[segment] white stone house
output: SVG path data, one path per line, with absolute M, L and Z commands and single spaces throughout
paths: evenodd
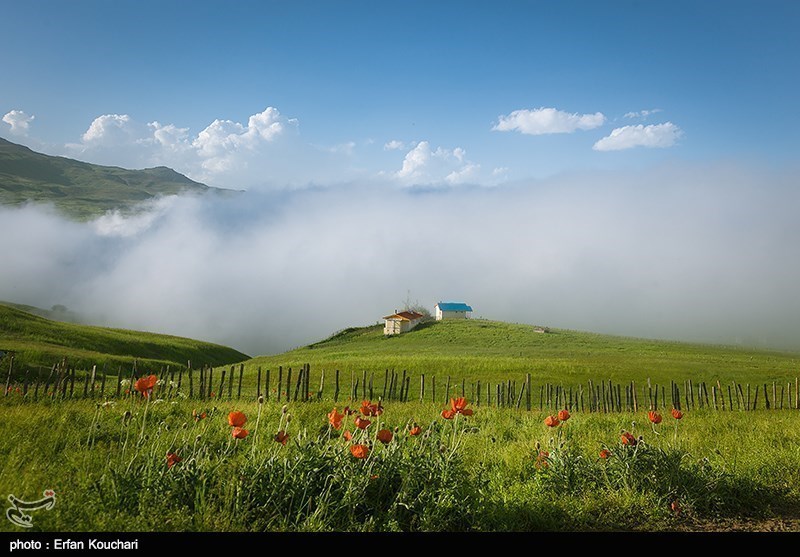
M 467 319 L 473 310 L 470 305 L 460 302 L 440 302 L 435 305 L 435 316 L 436 320 L 451 319 Z
M 384 335 L 392 335 L 407 332 L 411 330 L 423 321 L 425 315 L 411 311 L 403 311 L 401 312 L 396 312 L 391 315 L 383 317 L 385 321 L 384 331 Z

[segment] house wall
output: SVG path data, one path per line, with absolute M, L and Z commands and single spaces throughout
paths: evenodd
M 436 320 L 449 319 L 464 319 L 468 318 L 466 311 L 441 311 L 437 306 L 436 311 Z
M 397 319 L 395 320 L 385 320 L 384 335 L 388 335 L 404 333 L 409 331 L 416 327 L 421 321 L 421 319 L 411 320 L 413 321 L 406 321 Z
M 397 334 L 403 332 L 401 328 L 403 322 L 400 320 L 390 320 L 386 319 L 385 322 L 384 331 L 384 335 L 388 335 Z

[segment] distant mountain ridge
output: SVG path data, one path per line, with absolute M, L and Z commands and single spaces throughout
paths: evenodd
M 162 166 L 140 170 L 131 170 L 118 167 L 96 165 L 63 157 L 46 155 L 0 138 L 0 205 L 19 205 L 29 201 L 51 203 L 72 217 L 86 219 L 97 216 L 111 209 L 128 209 L 138 203 L 164 195 L 171 195 L 183 193 L 232 192 L 228 190 L 214 188 L 193 180 L 169 168 Z

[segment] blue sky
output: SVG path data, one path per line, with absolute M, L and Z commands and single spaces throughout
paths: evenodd
M 43 207 L 0 207 L 0 251 L 8 260 L 0 279 L 0 299 L 44 307 L 62 303 L 92 323 L 156 331 L 219 341 L 253 354 L 284 350 L 348 327 L 372 323 L 410 298 L 431 309 L 438 300 L 463 300 L 485 318 L 619 334 L 800 349 L 800 275 L 797 170 L 800 1 L 386 2 L 2 1 L 3 53 L 0 75 L 0 136 L 44 152 L 133 169 L 165 165 L 211 185 L 250 190 L 245 196 L 158 199 L 131 215 L 112 211 L 91 222 L 75 223 Z
M 3 2 L 4 55 L 0 86 L 0 135 L 43 151 L 106 164 L 141 167 L 164 164 L 214 185 L 254 189 L 367 180 L 418 184 L 496 184 L 576 171 L 641 168 L 670 161 L 746 161 L 760 165 L 792 164 L 798 149 L 796 98 L 800 73 L 799 4 L 795 2 L 403 2 L 405 3 L 80 1 Z M 249 117 L 260 114 L 261 118 L 249 127 Z

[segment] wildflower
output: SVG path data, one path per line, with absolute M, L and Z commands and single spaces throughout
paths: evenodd
M 349 416 L 355 413 L 355 411 L 349 408 L 351 407 L 347 406 L 346 406 L 343 411 L 344 414 Z
M 170 388 L 177 388 L 178 385 L 176 381 L 174 381 L 170 380 L 168 385 L 169 385 Z
M 150 376 L 140 378 L 136 381 L 134 386 L 135 390 L 142 394 L 146 399 L 150 396 L 158 380 L 157 375 L 148 375 Z
M 545 418 L 544 422 L 546 426 L 551 428 L 559 426 L 560 422 L 557 416 L 554 415 L 550 415 Z
M 243 427 L 235 426 L 232 430 L 232 436 L 236 439 L 244 439 L 249 433 L 249 431 L 242 428 Z
M 181 462 L 182 458 L 175 453 L 173 452 L 168 452 L 166 456 L 167 466 L 169 468 L 170 468 L 177 463 Z
M 165 381 L 164 379 L 159 379 L 156 381 L 156 385 L 160 386 L 164 385 Z
M 563 409 L 558 412 L 558 418 L 561 422 L 565 422 L 570 419 L 571 415 L 567 409 Z
M 280 430 L 274 437 L 274 440 L 279 443 L 280 443 L 285 446 L 288 440 L 289 436 L 284 430 Z
M 446 419 L 450 420 L 451 419 L 456 415 L 456 412 L 450 409 L 446 409 L 441 412 L 441 416 Z
M 682 509 L 678 501 L 676 500 L 675 500 L 671 502 L 670 507 L 676 517 L 680 516 Z
M 376 404 L 372 404 L 371 401 L 364 400 L 361 404 L 360 411 L 363 415 L 368 417 L 381 415 L 383 412 L 383 408 L 380 403 Z
M 683 415 L 683 414 L 680 410 L 673 408 L 671 412 L 672 415 L 674 419 L 678 420 L 682 419 Z
M 661 423 L 662 419 L 662 418 L 661 414 L 656 411 L 649 411 L 648 414 L 648 418 L 653 424 L 657 424 Z
M 473 409 L 467 409 L 468 402 L 465 397 L 459 397 L 451 400 L 451 410 L 458 414 L 462 414 L 466 416 L 473 416 Z
M 121 388 L 122 387 L 129 387 L 131 384 L 131 380 L 127 379 L 124 379 L 120 381 Z
M 198 412 L 195 408 L 192 412 L 192 416 L 195 422 L 197 422 L 201 420 L 206 418 L 207 414 L 206 412 Z
M 611 456 L 611 452 L 609 450 L 605 449 L 604 449 L 600 451 L 599 456 L 602 459 L 607 459 Z
M 420 434 L 422 430 L 419 426 L 415 424 L 410 430 L 409 433 L 410 436 L 416 436 Z
M 107 401 L 103 403 L 102 402 L 102 407 L 109 407 L 114 405 L 117 403 L 114 401 Z
M 362 459 L 366 458 L 369 452 L 369 448 L 365 445 L 362 444 L 350 445 L 350 451 L 353 456 L 358 459 Z
M 387 429 L 383 429 L 378 432 L 377 437 L 378 440 L 383 443 L 386 444 L 390 443 L 393 437 L 393 435 L 391 431 Z
M 354 423 L 360 429 L 366 429 L 371 423 L 371 421 L 361 418 L 361 416 L 357 416 Z
M 349 430 L 345 430 L 342 435 L 345 440 L 350 441 L 352 438 L 352 434 Z
M 548 451 L 540 451 L 536 458 L 535 466 L 537 469 L 548 468 L 549 464 L 548 460 L 550 455 Z
M 335 406 L 331 412 L 327 414 L 329 422 L 334 429 L 340 429 L 342 425 L 342 421 L 345 415 L 339 413 Z
M 626 431 L 625 430 L 622 434 L 621 441 L 623 445 L 635 446 L 637 443 L 637 439 L 630 433 Z
M 229 425 L 232 427 L 237 427 L 241 428 L 245 424 L 247 420 L 245 414 L 239 411 L 236 411 L 229 413 L 228 418 Z

